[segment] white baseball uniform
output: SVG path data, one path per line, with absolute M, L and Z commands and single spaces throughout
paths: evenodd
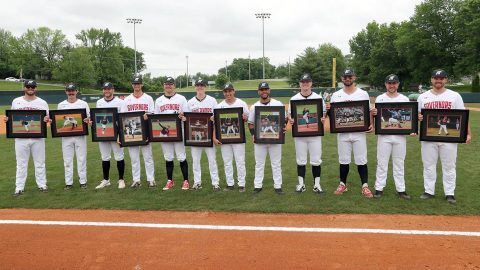
M 405 192 L 404 166 L 404 162 L 406 154 L 406 135 L 378 135 L 377 140 L 377 164 L 376 175 L 375 190 L 382 191 L 386 185 L 390 155 L 392 158 L 393 172 L 393 176 L 397 193 L 398 192 Z M 385 93 L 376 98 L 376 103 L 406 102 L 410 100 L 405 96 L 399 93 L 397 97 L 390 97 Z
M 188 111 L 188 107 L 186 98 L 182 95 L 175 93 L 172 97 L 167 97 L 163 95 L 156 99 L 155 104 L 155 114 L 171 114 L 175 113 L 177 114 Z M 166 161 L 174 161 L 174 156 L 176 153 L 177 161 L 183 162 L 186 158 L 186 154 L 185 147 L 183 142 L 162 142 L 161 144 L 163 152 L 164 157 Z
M 274 184 L 274 188 L 277 189 L 281 188 L 282 184 L 282 171 L 281 166 L 282 144 L 256 144 L 255 142 L 254 146 L 255 162 L 255 169 L 254 188 L 262 188 L 263 186 L 265 160 L 268 152 L 270 157 Z M 251 106 L 248 119 L 248 123 L 255 125 L 255 107 L 266 106 L 285 106 L 279 101 L 271 98 L 269 103 L 264 104 L 258 101 Z M 279 132 L 282 132 L 283 127 L 278 127 L 280 128 Z M 256 126 L 255 128 L 261 128 Z
M 73 185 L 73 163 L 74 155 L 76 155 L 77 163 L 77 171 L 79 178 L 80 184 L 87 184 L 87 147 L 86 136 L 84 135 L 82 136 L 62 137 L 62 149 L 64 162 L 65 174 L 65 185 Z M 87 117 L 91 116 L 90 115 L 90 110 L 88 104 L 82 100 L 78 99 L 73 103 L 71 103 L 66 100 L 63 101 L 58 104 L 58 109 L 86 109 Z
M 445 196 L 454 195 L 456 184 L 456 169 L 457 147 L 457 143 L 431 142 L 421 141 L 421 147 L 422 159 L 424 168 L 423 172 L 425 192 L 432 195 L 435 195 L 436 172 L 436 168 L 439 156 L 442 164 L 443 185 Z M 464 103 L 462 97 L 458 93 L 448 89 L 447 89 L 442 94 L 435 94 L 431 90 L 421 94 L 417 100 L 419 105 L 418 107 L 420 113 L 422 108 L 427 109 L 465 109 Z
M 134 182 L 139 182 L 141 177 L 140 160 L 140 150 L 142 153 L 145 165 L 145 169 L 148 182 L 153 182 L 155 177 L 154 168 L 154 164 L 152 152 L 152 147 L 149 143 L 148 145 L 138 146 L 132 146 L 128 147 L 130 157 L 132 166 L 132 177 Z M 121 112 L 128 112 L 143 111 L 146 113 L 154 113 L 154 103 L 153 99 L 149 94 L 143 93 L 140 97 L 136 97 L 132 94 L 125 98 Z
M 192 145 L 191 150 L 193 162 L 194 184 L 202 184 L 201 173 L 201 166 L 200 164 L 201 160 L 202 152 L 204 149 L 208 159 L 209 165 L 209 169 L 211 178 L 212 186 L 220 185 L 219 184 L 218 167 L 217 167 L 215 146 L 209 147 L 193 147 Z M 212 113 L 213 116 L 213 111 L 217 106 L 216 99 L 208 95 L 206 95 L 204 99 L 198 101 L 197 97 L 194 97 L 188 101 L 188 111 L 193 112 Z
M 23 191 L 25 186 L 28 169 L 28 164 L 31 152 L 33 157 L 35 170 L 35 177 L 38 188 L 45 188 L 47 184 L 45 161 L 45 138 L 15 138 L 16 168 L 16 191 Z M 26 101 L 22 95 L 21 97 L 15 98 L 12 103 L 11 109 L 16 110 L 45 110 L 48 116 L 49 111 L 48 103 L 39 97 L 31 101 Z M 9 119 L 9 121 L 13 121 L 13 119 Z
M 367 157 L 366 134 L 365 132 L 353 132 L 349 133 L 337 133 L 337 143 L 339 159 L 339 164 L 350 164 L 351 160 L 351 155 L 352 149 L 354 154 L 354 160 L 356 165 L 363 165 L 367 164 Z M 369 100 L 369 96 L 367 92 L 357 87 L 354 92 L 350 94 L 346 93 L 343 89 L 334 92 L 331 98 L 331 103 L 352 101 Z M 369 115 L 365 116 L 369 118 Z
M 116 141 L 111 141 L 107 142 L 99 142 L 99 147 L 101 154 L 102 161 L 110 161 L 111 157 L 111 153 L 113 150 L 115 161 L 119 161 L 124 159 L 124 152 L 122 148 L 121 148 Z M 120 112 L 122 108 L 124 101 L 118 97 L 114 97 L 112 100 L 108 101 L 103 98 L 98 100 L 96 104 L 96 108 L 117 108 L 117 111 Z M 96 118 L 91 120 L 96 121 Z M 105 128 L 103 124 L 102 123 L 102 127 Z
M 221 149 L 222 157 L 224 161 L 226 180 L 227 186 L 234 186 L 235 183 L 233 175 L 233 169 L 232 162 L 234 157 L 237 169 L 238 187 L 245 187 L 246 168 L 245 167 L 245 143 L 239 143 L 237 144 L 229 144 L 221 145 Z M 232 108 L 239 107 L 243 108 L 243 112 L 248 118 L 249 112 L 248 105 L 242 100 L 236 97 L 234 103 L 229 104 L 224 100 L 218 104 L 217 108 Z M 227 131 L 228 134 L 228 128 Z

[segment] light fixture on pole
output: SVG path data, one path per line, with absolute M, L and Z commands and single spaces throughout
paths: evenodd
M 136 52 L 137 54 L 136 45 L 136 24 L 141 24 L 142 20 L 143 19 L 133 18 L 127 18 L 127 23 L 133 23 L 134 27 L 134 58 L 135 64 L 134 62 L 135 71 L 135 75 L 139 74 L 138 73 L 137 71 L 137 67 Z
M 265 79 L 265 44 L 264 39 L 265 41 L 264 28 L 264 21 L 265 19 L 269 19 L 271 15 L 270 13 L 257 13 L 255 14 L 256 18 L 258 18 L 262 19 L 262 35 L 263 53 L 263 79 Z

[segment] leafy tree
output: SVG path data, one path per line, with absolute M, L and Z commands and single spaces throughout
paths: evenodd
M 226 75 L 222 73 L 219 73 L 215 81 L 215 87 L 218 89 L 223 89 L 224 85 L 228 82 L 228 79 Z
M 53 78 L 60 81 L 66 83 L 70 82 L 74 82 L 78 85 L 84 87 L 94 87 L 96 82 L 95 77 L 94 63 L 91 58 L 89 53 L 89 49 L 84 47 L 78 47 L 80 48 L 75 48 L 70 51 L 66 53 L 63 59 L 60 63 L 58 67 L 54 69 L 53 74 Z
M 476 75 L 475 75 L 473 80 L 472 83 L 472 92 L 480 92 L 480 79 L 478 74 Z
M 249 62 L 250 64 L 250 79 L 259 79 L 263 78 L 263 59 L 261 58 L 254 59 L 242 58 L 235 58 L 230 65 L 227 66 L 227 73 L 225 72 L 225 68 L 223 67 L 218 70 L 218 74 L 219 73 L 227 74 L 230 81 L 243 80 L 249 80 Z M 273 78 L 275 71 L 275 66 L 271 65 L 268 58 L 265 58 L 265 78 Z
M 480 71 L 480 15 L 479 17 L 480 9 L 480 0 L 466 0 L 459 6 L 459 10 L 454 22 L 455 27 L 458 35 L 457 40 L 464 42 L 459 42 L 459 56 L 457 61 L 455 64 L 455 72 L 463 75 L 467 74 L 477 78 Z
M 274 77 L 277 78 L 288 78 L 289 72 L 289 63 L 285 63 L 287 64 L 284 64 L 277 66 L 275 70 L 275 74 Z
M 11 45 L 11 41 L 14 37 L 12 36 L 10 32 L 0 28 L 0 78 L 3 78 L 16 75 L 16 73 L 11 64 L 12 50 Z

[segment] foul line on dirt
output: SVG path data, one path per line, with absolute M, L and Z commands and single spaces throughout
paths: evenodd
M 210 230 L 243 231 L 264 231 L 287 232 L 320 233 L 359 233 L 382 234 L 416 235 L 431 235 L 480 237 L 480 232 L 450 231 L 418 230 L 404 230 L 382 229 L 350 228 L 319 228 L 297 227 L 249 226 L 214 225 L 177 224 L 134 223 L 114 222 L 88 222 L 66 221 L 50 221 L 28 220 L 0 220 L 0 225 L 42 225 L 65 226 L 82 226 L 105 227 L 124 227 L 145 228 L 168 229 L 187 229 Z

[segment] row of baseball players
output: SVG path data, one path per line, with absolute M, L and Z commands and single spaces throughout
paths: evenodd
M 123 100 L 114 96 L 114 87 L 110 82 L 103 85 L 103 98 L 97 102 L 97 108 L 116 107 L 121 112 L 143 111 L 147 113 L 164 114 L 178 113 L 181 117 L 185 111 L 213 113 L 214 108 L 242 107 L 244 111 L 244 120 L 248 121 L 250 132 L 253 136 L 255 129 L 254 122 L 255 106 L 284 106 L 281 102 L 270 97 L 269 83 L 263 82 L 258 85 L 259 100 L 249 108 L 245 102 L 235 96 L 234 86 L 228 82 L 223 89 L 225 99 L 219 105 L 213 97 L 205 94 L 206 82 L 200 79 L 195 82 L 196 96 L 187 101 L 184 96 L 176 93 L 174 78 L 168 77 L 164 82 L 164 94 L 154 102 L 152 97 L 142 91 L 143 82 L 139 75 L 132 80 L 133 93 Z M 369 190 L 368 182 L 366 132 L 337 133 L 337 144 L 339 160 L 340 182 L 334 193 L 340 195 L 347 191 L 347 179 L 352 152 L 362 182 L 361 192 L 366 198 L 381 197 L 386 183 L 389 159 L 392 157 L 394 181 L 399 198 L 411 199 L 406 192 L 404 174 L 404 162 L 406 154 L 406 135 L 379 135 L 377 145 L 377 168 L 374 194 Z M 455 203 L 457 143 L 422 142 L 421 148 L 423 165 L 424 191 L 420 199 L 429 199 L 435 197 L 436 165 L 440 156 L 442 163 L 444 195 L 449 203 Z M 210 175 L 214 191 L 221 191 L 214 147 L 191 147 L 194 178 L 193 184 L 190 188 L 185 147 L 182 142 L 162 142 L 161 146 L 166 164 L 167 182 L 163 189 L 168 190 L 174 187 L 173 172 L 175 155 L 179 163 L 183 175 L 182 190 L 198 190 L 202 188 L 202 180 L 200 162 L 203 149 L 208 159 Z M 37 185 L 40 191 L 47 192 L 45 169 L 45 139 L 22 139 L 15 139 L 17 164 L 15 196 L 23 194 L 27 173 L 27 167 L 30 151 L 34 152 L 35 173 Z M 305 192 L 306 165 L 309 156 L 312 169 L 314 193 L 324 194 L 321 186 L 322 136 L 294 138 L 296 157 L 298 181 L 296 192 Z M 445 88 L 447 73 L 442 70 L 437 70 L 432 73 L 432 89 L 418 97 L 419 108 L 454 109 L 464 109 L 464 104 L 460 94 Z M 284 194 L 282 189 L 281 144 L 254 144 L 255 166 L 254 193 L 262 192 L 266 155 L 270 155 L 275 193 Z M 77 159 L 77 167 L 80 180 L 80 187 L 86 188 L 86 136 L 62 137 L 62 144 L 65 172 L 65 189 L 73 188 L 73 157 L 75 152 Z M 237 170 L 237 186 L 239 192 L 245 192 L 245 143 L 223 145 L 214 137 L 215 144 L 220 146 L 225 166 L 226 184 L 225 191 L 234 190 L 235 185 L 232 162 L 234 158 Z M 118 188 L 125 189 L 124 172 L 125 167 L 123 149 L 115 142 L 99 142 L 102 161 L 103 179 L 96 189 L 110 186 L 109 176 L 111 153 L 113 151 L 119 175 Z M 140 187 L 140 151 L 144 159 L 148 187 L 156 186 L 154 178 L 154 165 L 151 145 L 128 147 L 131 160 L 133 181 L 130 188 Z M 332 94 L 331 102 L 341 102 L 363 100 L 369 100 L 368 93 L 355 86 L 356 74 L 351 70 L 345 70 L 342 76 L 343 88 Z M 33 109 L 48 110 L 47 102 L 36 96 L 36 81 L 26 81 L 24 85 L 25 94 L 12 102 L 12 109 Z M 377 97 L 376 102 L 409 102 L 408 98 L 397 92 L 399 84 L 398 76 L 391 74 L 386 77 L 385 82 L 387 92 Z M 76 98 L 78 90 L 73 83 L 66 86 L 67 99 L 58 105 L 58 109 L 86 108 L 89 112 L 87 103 Z M 300 92 L 290 100 L 317 99 L 322 97 L 312 91 L 312 80 L 310 74 L 304 74 L 300 79 Z M 330 106 L 324 102 L 321 122 L 325 121 L 326 113 Z M 469 127 L 466 143 L 471 143 L 471 132 Z M 376 109 L 372 107 L 370 118 L 376 114 Z M 294 122 L 288 110 L 288 121 Z M 89 117 L 83 120 L 90 123 Z M 420 113 L 419 120 L 423 120 Z

